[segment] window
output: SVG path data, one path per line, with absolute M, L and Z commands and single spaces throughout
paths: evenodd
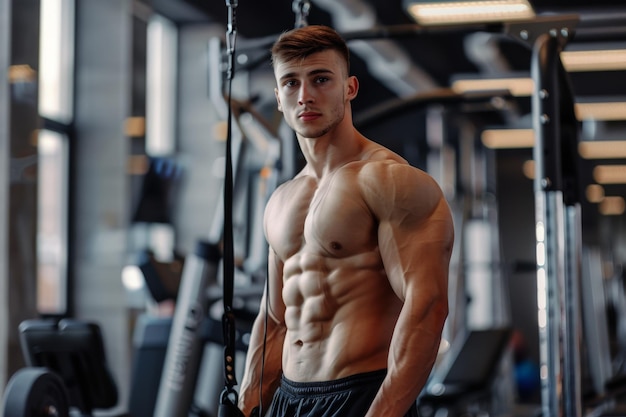
M 38 189 L 38 217 L 37 250 L 38 267 L 37 274 L 37 307 L 39 312 L 43 314 L 64 314 L 67 310 L 67 264 L 68 252 L 67 248 L 68 178 L 68 139 L 64 134 L 48 130 L 41 130 L 38 137 L 39 170 Z
M 38 193 L 37 270 L 37 305 L 39 313 L 49 315 L 63 315 L 68 313 L 68 231 L 69 145 L 70 127 L 73 117 L 74 39 L 74 0 L 47 0 L 41 2 L 40 21 L 39 92 L 39 113 L 45 120 L 45 129 L 40 131 L 38 137 Z

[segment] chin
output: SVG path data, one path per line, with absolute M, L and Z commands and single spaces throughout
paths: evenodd
M 309 139 L 316 139 L 324 135 L 327 132 L 300 130 L 298 133 L 301 137 Z

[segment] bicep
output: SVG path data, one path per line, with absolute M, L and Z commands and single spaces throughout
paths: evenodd
M 427 173 L 405 164 L 388 163 L 369 165 L 367 169 L 361 170 L 360 183 L 364 198 L 378 223 L 378 244 L 385 271 L 391 286 L 401 301 L 410 301 L 411 316 L 424 317 L 435 309 L 446 315 L 447 309 L 447 287 L 449 264 L 454 237 L 452 218 L 449 207 L 439 186 Z
M 454 237 L 452 219 L 449 208 L 443 196 L 436 190 L 431 194 L 432 202 L 427 211 L 419 206 L 403 205 L 391 211 L 386 218 L 381 219 L 378 232 L 379 247 L 387 275 L 391 285 L 398 296 L 404 300 L 410 290 L 412 296 L 433 301 L 447 301 L 447 285 L 449 264 Z
M 383 227 L 380 232 L 384 241 L 388 242 L 381 251 L 388 279 L 395 292 L 403 302 L 402 324 L 398 323 L 401 329 L 409 328 L 425 337 L 426 334 L 440 335 L 449 312 L 448 297 L 448 270 L 453 237 L 450 223 L 440 214 L 432 214 L 421 223 L 412 227 L 405 227 L 401 225 Z

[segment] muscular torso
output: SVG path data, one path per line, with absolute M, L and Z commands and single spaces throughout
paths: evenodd
M 353 162 L 318 180 L 311 176 L 301 175 L 280 187 L 269 202 L 266 211 L 266 233 L 269 244 L 283 265 L 283 274 L 269 285 L 282 285 L 283 308 L 273 308 L 287 327 L 283 351 L 282 367 L 285 377 L 295 381 L 316 381 L 331 380 L 362 372 L 386 368 L 389 346 L 395 324 L 402 304 L 392 289 L 387 278 L 377 244 L 377 222 L 364 200 L 359 185 L 358 176 L 364 161 Z

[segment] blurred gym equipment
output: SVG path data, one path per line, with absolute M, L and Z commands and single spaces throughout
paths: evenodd
M 64 319 L 60 321 L 41 319 L 26 320 L 20 324 L 20 340 L 27 367 L 12 376 L 9 386 L 5 394 L 4 409 L 4 416 L 26 417 L 69 416 L 71 411 L 76 411 L 80 417 L 92 416 L 95 410 L 106 410 L 116 406 L 118 401 L 117 387 L 111 375 L 105 354 L 102 336 L 98 325 L 78 320 Z

